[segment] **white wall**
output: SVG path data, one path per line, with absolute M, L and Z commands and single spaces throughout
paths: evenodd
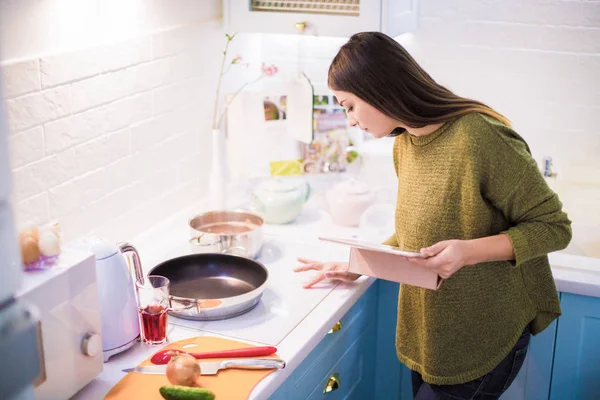
M 174 27 L 201 22 L 221 16 L 221 1 L 211 0 L 83 0 L 0 0 L 0 38 L 2 38 L 2 59 L 18 59 L 88 48 Z
M 553 157 L 559 184 L 557 189 L 571 218 L 580 222 L 600 224 L 600 133 L 597 116 L 600 112 L 600 2 L 579 0 L 420 0 L 420 28 L 413 34 L 403 36 L 398 39 L 434 78 L 460 95 L 484 101 L 506 115 L 513 123 L 514 127 L 529 143 L 535 158 L 539 163 L 544 155 Z M 328 64 L 345 40 L 317 38 L 290 39 L 284 36 L 263 36 L 264 55 L 278 54 L 280 64 L 303 69 L 319 89 L 325 89 Z
M 9 118 L 9 147 L 14 179 L 13 197 L 18 226 L 29 220 L 40 224 L 59 219 L 66 241 L 91 232 L 105 235 L 114 240 L 125 240 L 149 227 L 172 213 L 204 196 L 210 155 L 210 123 L 222 48 L 225 39 L 220 20 L 221 4 L 219 0 L 202 1 L 180 0 L 156 1 L 0 0 L 0 58 L 5 85 L 5 97 Z
M 91 232 L 126 241 L 182 207 L 205 197 L 210 155 L 210 122 L 224 36 L 220 21 L 221 0 L 86 0 L 0 0 L 0 71 L 4 76 L 10 122 L 9 147 L 15 184 L 14 197 L 18 225 L 30 220 L 41 224 L 59 219 L 66 241 Z M 559 192 L 573 220 L 600 224 L 600 135 L 595 117 L 600 109 L 600 1 L 522 0 L 421 0 L 420 30 L 399 39 L 436 79 L 460 94 L 482 100 L 506 114 L 530 144 L 538 161 L 543 155 L 553 156 L 562 185 Z M 232 44 L 231 55 L 242 54 L 246 61 L 276 63 L 282 72 L 277 77 L 261 81 L 266 89 L 288 74 L 305 70 L 319 90 L 326 90 L 327 66 L 344 39 L 269 35 L 239 35 Z M 231 91 L 254 73 L 227 75 L 226 87 Z

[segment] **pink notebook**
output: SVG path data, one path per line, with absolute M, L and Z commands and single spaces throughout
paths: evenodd
M 425 288 L 435 290 L 439 288 L 442 281 L 438 274 L 429 269 L 410 262 L 402 257 L 415 257 L 424 258 L 422 254 L 403 251 L 399 248 L 376 243 L 365 242 L 352 239 L 319 237 L 320 240 L 332 242 L 351 246 L 349 265 L 349 272 L 355 273 Z

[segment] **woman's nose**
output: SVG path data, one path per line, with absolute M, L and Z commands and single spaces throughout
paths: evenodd
M 348 119 L 348 124 L 353 127 L 357 125 L 357 121 L 354 118 L 350 117 Z

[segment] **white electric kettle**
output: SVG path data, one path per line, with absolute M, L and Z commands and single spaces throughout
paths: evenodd
M 131 252 L 136 276 L 143 276 L 139 256 L 135 248 L 127 243 L 117 245 L 103 238 L 95 237 L 87 237 L 77 245 L 86 249 L 95 255 L 96 261 L 96 270 L 101 317 L 102 341 L 104 363 L 113 355 L 125 351 L 134 345 L 140 334 L 140 330 L 137 303 L 133 279 L 125 259 L 125 253 Z

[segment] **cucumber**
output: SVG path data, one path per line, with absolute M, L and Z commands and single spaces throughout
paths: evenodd
M 202 388 L 173 385 L 169 386 L 162 386 L 159 390 L 162 397 L 167 400 L 212 400 L 216 397 L 210 390 Z

